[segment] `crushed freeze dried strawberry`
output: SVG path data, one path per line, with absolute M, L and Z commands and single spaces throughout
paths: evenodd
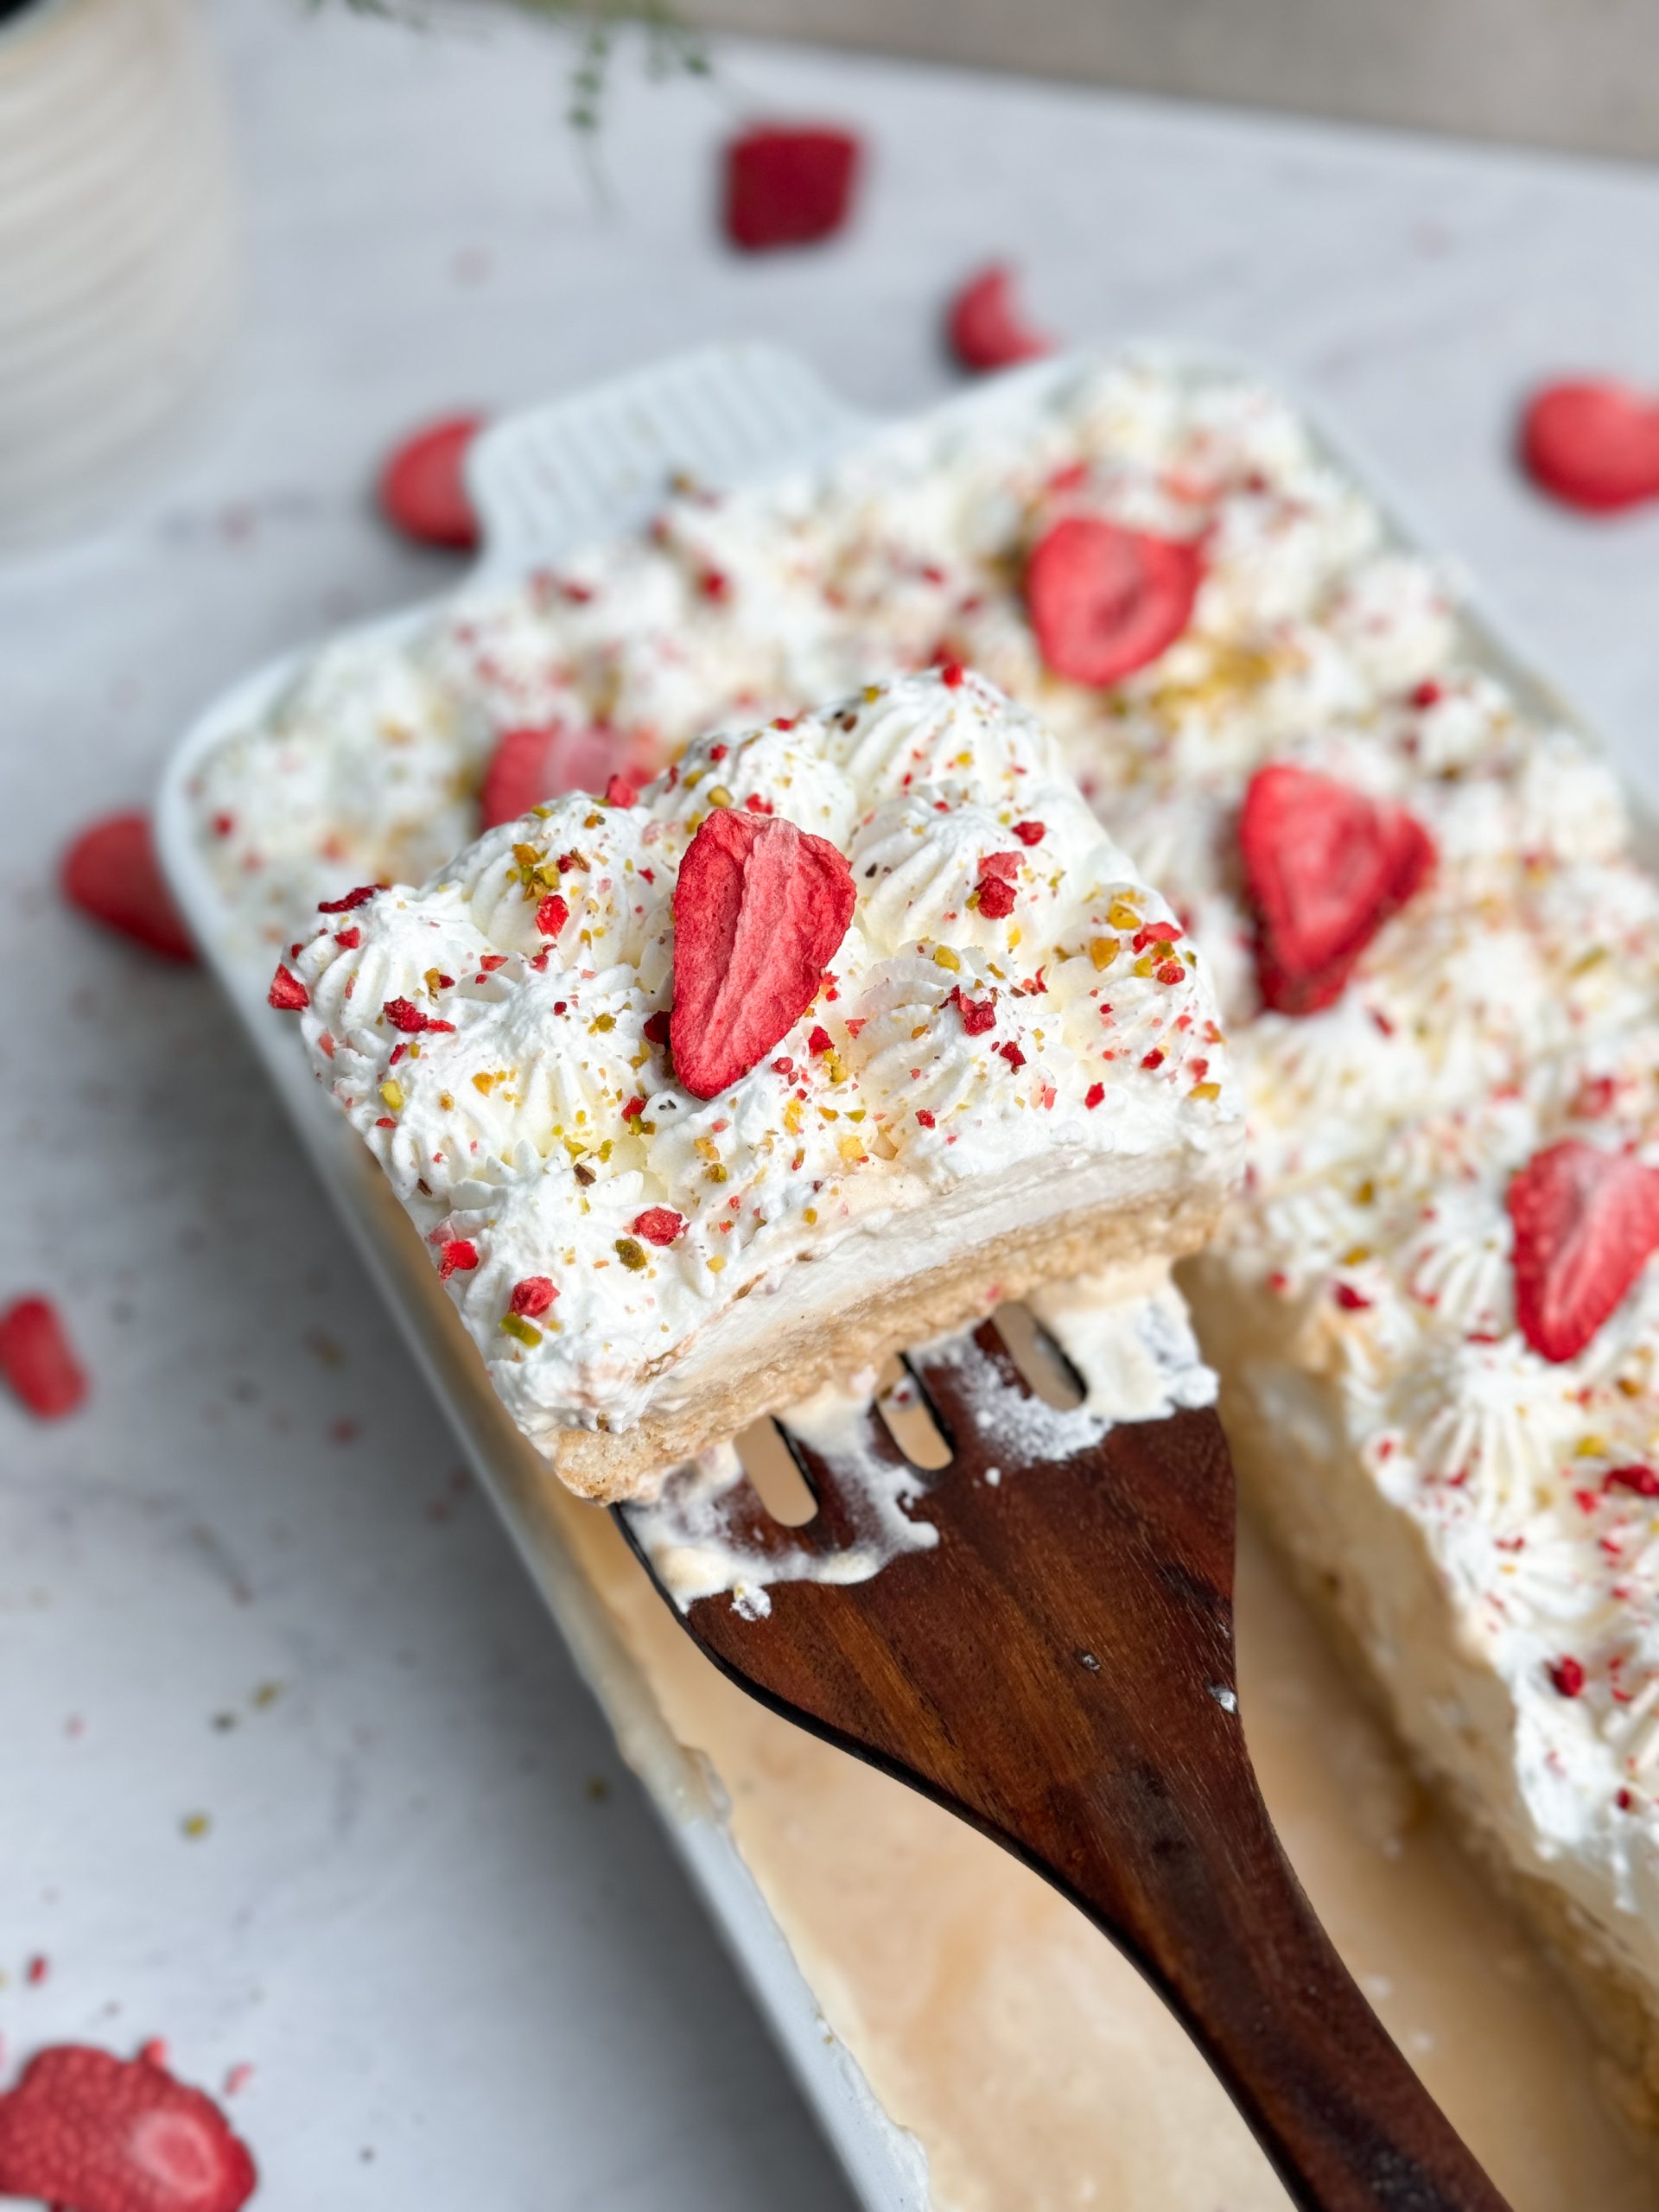
M 709 1099 L 756 1066 L 801 1016 L 820 989 L 826 965 L 842 944 L 852 916 L 856 893 L 849 863 L 836 847 L 780 817 L 761 817 L 720 808 L 701 823 L 681 864 L 675 900 L 674 994 L 671 1037 L 677 1078 L 695 1096 Z
M 303 983 L 283 964 L 279 963 L 268 993 L 268 1004 L 277 1010 L 296 1011 L 307 1007 L 310 1004 L 308 993 Z
M 1603 1486 L 1605 1491 L 1618 1489 L 1645 1498 L 1659 1498 L 1659 1471 L 1646 1465 L 1634 1464 L 1609 1470 L 1604 1478 Z
M 970 1036 L 985 1033 L 995 1027 L 996 1018 L 995 1006 L 991 1001 L 976 1001 L 964 995 L 957 986 L 949 996 L 956 1004 L 965 1033 Z
M 1040 822 L 1028 820 L 1015 823 L 1013 826 L 1013 833 L 1027 848 L 1033 848 L 1041 843 L 1046 835 L 1046 824 Z
M 1552 1685 L 1562 1698 L 1575 1699 L 1581 1694 L 1586 1685 L 1586 1671 L 1582 1664 L 1575 1656 L 1565 1656 L 1549 1664 L 1548 1670 Z
M 1090 1086 L 1084 1096 L 1084 1104 L 1086 1109 L 1092 1109 L 1099 1106 L 1105 1095 L 1104 1085 L 1098 1081 Z
M 980 902 L 980 912 L 995 923 L 1005 923 L 1013 912 L 1015 891 L 1010 880 L 1014 869 L 1006 869 L 999 863 L 1013 860 L 1013 854 L 994 852 L 980 861 L 980 879 L 973 889 Z
M 1028 609 L 1045 664 L 1055 674 L 1096 688 L 1113 684 L 1160 657 L 1186 629 L 1204 572 L 1196 545 L 1122 528 L 1097 518 L 1072 516 L 1053 524 L 1030 554 L 1026 580 Z
M 938 671 L 939 680 L 945 688 L 953 689 L 960 688 L 964 679 L 964 671 L 959 663 L 952 659 L 948 659 L 940 664 Z
M 1142 1058 L 1139 1064 L 1143 1070 L 1155 1071 L 1163 1065 L 1166 1057 L 1161 1049 L 1154 1047 L 1147 1052 Z
M 755 251 L 815 242 L 833 235 L 846 221 L 861 161 L 861 143 L 854 133 L 835 127 L 756 124 L 729 141 L 725 150 L 725 227 L 731 242 L 744 251 Z
M 87 1395 L 87 1382 L 55 1306 L 44 1297 L 32 1296 L 17 1300 L 0 1313 L 0 1374 L 23 1404 L 40 1418 L 58 1418 L 77 1409 Z
M 1360 956 L 1385 922 L 1420 889 L 1432 872 L 1436 853 L 1427 830 L 1402 808 L 1379 804 L 1328 776 L 1281 762 L 1258 770 L 1247 790 L 1239 823 L 1239 842 L 1248 886 L 1257 918 L 1256 975 L 1264 1002 L 1276 1011 L 1300 1015 L 1316 1012 L 1338 998 Z
M 1024 323 L 1015 296 L 1014 273 L 1007 264 L 994 264 L 983 268 L 960 288 L 950 304 L 946 321 L 947 338 L 952 352 L 963 366 L 976 372 L 995 371 L 1046 356 L 1053 350 L 1052 340 Z
M 251 2155 L 210 2100 L 144 2057 L 127 2062 L 88 2046 L 62 2045 L 40 2051 L 29 2063 L 16 2087 L 0 2099 L 0 2193 L 47 2202 L 66 2212 L 238 2212 L 255 2190 L 257 2172 Z
M 334 933 L 334 941 L 340 949 L 348 950 L 357 949 L 361 943 L 362 934 L 360 927 L 353 925 Z
M 569 919 L 570 909 L 567 901 L 560 893 L 548 893 L 538 904 L 536 911 L 535 926 L 541 934 L 550 937 L 557 935 Z
M 667 1207 L 658 1206 L 645 1209 L 635 1219 L 632 1225 L 635 1235 L 655 1246 L 664 1247 L 672 1244 L 683 1231 L 685 1225 L 684 1218 L 677 1212 Z
M 516 1316 L 534 1319 L 545 1313 L 560 1294 L 550 1278 L 543 1276 L 530 1276 L 520 1280 L 513 1287 L 509 1299 L 509 1311 Z
M 606 804 L 617 807 L 628 808 L 633 805 L 638 796 L 639 785 L 630 778 L 619 772 L 612 774 L 607 779 L 604 791 Z
M 355 887 L 338 899 L 319 902 L 317 911 L 324 914 L 336 914 L 356 910 L 376 895 L 378 887 L 374 885 L 362 885 Z
M 406 438 L 391 454 L 380 474 L 379 494 L 383 512 L 397 529 L 422 543 L 460 550 L 471 550 L 480 542 L 477 522 L 464 481 L 464 458 L 482 423 L 475 414 L 439 419 Z
M 646 1101 L 643 1096 L 636 1095 L 626 1100 L 622 1108 L 622 1116 L 625 1121 L 636 1119 L 643 1115 Z
M 1568 380 L 1546 385 L 1533 396 L 1522 414 L 1519 448 L 1524 466 L 1537 484 L 1560 499 L 1588 512 L 1611 513 L 1659 496 L 1659 404 L 1610 380 Z
M 1537 1153 L 1510 1183 L 1506 1203 L 1513 1230 L 1513 1278 L 1517 1323 L 1529 1345 L 1554 1363 L 1570 1360 L 1586 1347 L 1624 1300 L 1659 1243 L 1659 1173 L 1629 1154 L 1609 1152 L 1580 1140 L 1569 1138 Z
M 68 847 L 60 861 L 60 886 L 67 900 L 92 919 L 163 957 L 181 963 L 194 962 L 196 951 L 166 884 L 155 849 L 149 817 L 137 811 L 113 815 L 85 829 Z
M 936 1125 L 936 1117 L 930 1109 L 921 1109 L 916 1110 L 915 1117 L 918 1124 L 925 1128 L 932 1129 Z
M 1352 1312 L 1370 1310 L 1373 1302 L 1348 1282 L 1338 1281 L 1333 1286 L 1333 1298 L 1338 1306 L 1344 1311 Z
M 480 792 L 480 826 L 486 830 L 512 820 L 567 791 L 596 790 L 613 772 L 621 742 L 617 733 L 605 726 L 570 726 L 558 722 L 546 727 L 520 727 L 508 729 L 500 737 L 485 772 Z
M 1026 1057 L 1017 1043 L 1011 1039 L 995 1048 L 1014 1070 L 1026 1065 Z
M 815 1056 L 829 1052 L 832 1048 L 832 1040 L 827 1031 L 821 1027 L 815 1027 L 809 1033 L 808 1042 L 809 1051 Z
M 409 999 L 399 997 L 385 1001 L 382 1009 L 385 1017 L 396 1029 L 404 1033 L 417 1033 L 428 1027 L 428 1018 Z
M 1135 934 L 1131 941 L 1133 950 L 1137 954 L 1144 953 L 1150 946 L 1160 944 L 1173 944 L 1183 937 L 1184 931 L 1179 924 L 1171 921 L 1143 925 Z
M 444 1243 L 440 1250 L 438 1272 L 441 1280 L 447 1280 L 456 1272 L 472 1272 L 479 1265 L 479 1257 L 475 1245 L 467 1239 L 450 1239 Z

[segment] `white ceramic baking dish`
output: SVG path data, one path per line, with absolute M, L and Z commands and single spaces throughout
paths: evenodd
M 289 1028 L 266 1007 L 271 954 L 233 927 L 200 849 L 189 786 L 200 764 L 217 745 L 260 716 L 304 656 L 296 654 L 260 671 L 213 704 L 181 743 L 167 772 L 156 816 L 161 854 L 172 885 L 246 1035 L 549 1605 L 577 1662 L 660 1811 L 671 1838 L 766 2014 L 862 2202 L 874 2212 L 918 2212 L 929 2203 L 926 2164 L 918 2145 L 886 2116 L 845 2046 L 832 2035 L 721 1818 L 717 1781 L 675 1740 L 645 1679 L 560 1531 L 567 1510 L 549 1497 L 548 1477 L 503 1414 L 411 1229 L 365 1149 L 313 1080 Z M 801 363 L 770 347 L 721 348 L 675 360 L 499 425 L 479 442 L 468 470 L 486 538 L 479 575 L 500 580 L 644 524 L 676 471 L 723 487 L 793 473 L 880 439 L 883 427 L 845 406 Z M 1077 373 L 1075 357 L 1038 365 L 973 390 L 931 420 L 1008 418 L 1036 411 L 1053 382 Z M 1530 709 L 1559 718 L 1560 705 L 1483 616 L 1487 653 Z M 1237 372 L 1237 365 L 1159 352 L 1161 359 L 1191 378 Z M 358 633 L 388 638 L 416 626 L 427 610 L 417 608 Z M 1376 474 L 1332 444 L 1332 457 L 1358 482 L 1374 486 Z M 1394 507 L 1394 526 L 1403 543 L 1417 542 Z

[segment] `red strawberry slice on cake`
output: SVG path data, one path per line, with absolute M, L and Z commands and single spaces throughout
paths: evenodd
M 1545 1359 L 1561 1363 L 1579 1355 L 1621 1304 L 1659 1242 L 1659 1175 L 1634 1157 L 1573 1139 L 1560 1141 L 1535 1154 L 1512 1179 L 1506 1198 L 1514 1238 L 1512 1268 L 1517 1324 L 1528 1344 Z
M 1159 658 L 1187 628 L 1204 570 L 1197 545 L 1130 530 L 1098 518 L 1071 516 L 1052 525 L 1032 550 L 1026 575 L 1027 607 L 1043 661 L 1053 674 L 1094 687 L 1109 686 Z
M 834 845 L 779 817 L 762 817 L 729 808 L 715 810 L 700 825 L 682 861 L 675 895 L 674 1003 L 670 1034 L 677 1079 L 696 1097 L 710 1098 L 751 1071 L 805 1012 L 820 988 L 824 969 L 842 944 L 855 910 L 855 888 L 849 862 Z
M 1329 1005 L 1339 995 L 1355 963 L 1383 925 L 1427 880 L 1435 859 L 1429 832 L 1403 808 L 1376 802 L 1326 775 L 1287 764 L 1274 764 L 1256 772 L 1246 793 L 1240 820 L 1240 847 L 1248 887 L 1257 919 L 1256 974 L 1264 1004 L 1274 1010 L 1301 1016 Z
M 486 830 L 515 819 L 533 807 L 569 791 L 604 791 L 618 766 L 620 754 L 631 756 L 634 747 L 614 730 L 604 726 L 573 727 L 557 723 L 548 726 L 516 728 L 504 732 L 485 771 L 480 798 L 480 829 Z

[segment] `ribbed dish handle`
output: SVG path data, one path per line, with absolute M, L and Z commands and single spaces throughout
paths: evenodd
M 485 529 L 485 569 L 511 572 L 641 528 L 653 515 L 677 474 L 723 488 L 829 459 L 873 427 L 870 419 L 846 405 L 800 359 L 766 344 L 711 346 L 505 421 L 480 436 L 467 459 L 467 483 Z

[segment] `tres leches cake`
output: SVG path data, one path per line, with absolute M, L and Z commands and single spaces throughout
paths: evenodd
M 365 887 L 328 901 L 314 935 L 277 969 L 271 1002 L 299 1012 L 315 1069 L 382 1164 L 519 1427 L 570 1486 L 605 1499 L 652 1492 L 668 1466 L 730 1438 L 753 1419 L 1058 1276 L 1196 1249 L 1211 1232 L 1242 1167 L 1243 1117 L 1202 960 L 1168 906 L 1103 833 L 1046 728 L 978 677 L 947 665 L 747 733 L 701 737 L 638 797 L 619 778 L 603 799 L 570 791 L 488 832 L 418 889 Z
M 963 416 L 950 410 L 784 486 L 723 495 L 686 486 L 668 497 L 650 534 L 459 594 L 397 639 L 353 641 L 305 664 L 268 714 L 236 734 L 203 766 L 197 797 L 204 854 L 245 942 L 286 944 L 317 899 L 355 880 L 418 877 L 486 824 L 596 772 L 661 766 L 719 720 L 786 716 L 872 674 L 918 669 L 944 654 L 983 672 L 1057 732 L 1070 772 L 1203 953 L 1231 1044 L 1249 1124 L 1247 1185 L 1218 1237 L 1183 1270 L 1243 1484 L 1306 1586 L 1336 1622 L 1405 1743 L 1576 1977 L 1649 2125 L 1659 2123 L 1659 896 L 1637 862 L 1617 779 L 1573 734 L 1517 693 L 1438 564 L 1393 543 L 1375 505 L 1281 397 L 1244 377 L 1173 371 L 1155 359 L 1058 367 L 1024 408 Z M 876 1155 L 839 1179 L 842 1196 L 924 1172 L 888 1077 L 864 1123 L 805 1114 L 831 1083 L 825 1056 L 781 1046 L 807 1072 L 800 1106 L 832 1179 L 837 1136 Z M 369 1010 L 353 1111 L 430 1234 L 454 1203 L 400 1149 L 402 1115 L 372 1102 L 410 1071 Z M 801 1249 L 772 1218 L 713 1228 L 696 1176 L 666 1204 L 693 1224 L 671 1248 L 676 1296 L 699 1306 L 692 1260 L 715 1236 L 757 1275 L 778 1249 Z M 516 1259 L 450 1277 L 499 1373 Z M 810 1024 L 870 1084 L 842 980 Z M 1035 1014 L 1005 960 L 996 1027 L 974 1059 Z M 440 1012 L 415 988 L 430 962 L 363 994 Z M 502 1158 L 510 1116 L 454 1134 Z M 321 938 L 298 963 L 316 994 L 336 963 Z M 480 962 L 447 995 L 502 998 Z M 1052 989 L 1074 963 L 1021 942 Z M 706 1164 L 735 1173 L 736 1123 Z M 783 806 L 850 855 L 835 827 Z

